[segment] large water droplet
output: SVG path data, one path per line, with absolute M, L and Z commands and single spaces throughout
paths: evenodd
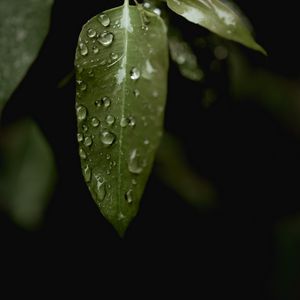
M 130 190 L 126 192 L 125 197 L 126 200 L 130 205 L 133 201 L 133 191 L 131 188 Z
M 100 123 L 100 121 L 95 117 L 93 117 L 91 121 L 91 125 L 94 127 L 98 127 Z
M 109 125 L 113 125 L 115 121 L 115 117 L 111 115 L 108 115 L 106 118 L 106 123 Z
M 114 35 L 110 32 L 102 32 L 98 40 L 102 45 L 106 47 L 111 45 L 113 41 L 114 37 Z
M 77 112 L 77 117 L 79 121 L 82 121 L 86 119 L 87 115 L 87 110 L 84 106 L 80 105 L 81 106 L 78 106 L 76 110 Z
M 81 158 L 85 160 L 87 157 L 85 152 L 81 147 L 79 150 L 80 159 Z
M 88 54 L 88 50 L 87 46 L 83 43 L 80 43 L 79 45 L 80 53 L 82 56 L 86 56 Z
M 129 158 L 128 167 L 129 171 L 134 174 L 140 174 L 143 170 L 142 165 L 141 167 L 140 157 L 137 152 L 137 149 L 134 149 L 131 153 Z
M 89 182 L 91 178 L 91 171 L 88 165 L 87 164 L 84 168 L 83 172 L 84 178 L 86 182 Z
M 133 80 L 138 80 L 140 77 L 140 73 L 139 69 L 138 69 L 135 67 L 133 67 L 130 72 L 130 78 Z
M 80 133 L 78 133 L 77 136 L 77 140 L 78 142 L 82 142 L 83 140 L 83 135 Z
M 112 145 L 115 140 L 115 135 L 112 133 L 108 131 L 105 131 L 101 133 L 101 140 L 103 144 L 108 146 Z
M 85 137 L 84 141 L 84 145 L 87 147 L 90 147 L 91 146 L 93 142 L 92 138 L 88 136 L 89 137 Z
M 98 19 L 101 24 L 105 27 L 108 27 L 110 24 L 110 19 L 106 14 L 102 14 L 98 16 Z
M 99 176 L 95 176 L 97 184 L 97 193 L 96 191 L 97 195 L 97 199 L 100 201 L 103 201 L 105 199 L 106 195 L 106 184 L 103 178 Z
M 87 34 L 89 38 L 94 38 L 96 35 L 97 34 L 95 30 L 91 28 L 89 30 L 88 28 Z

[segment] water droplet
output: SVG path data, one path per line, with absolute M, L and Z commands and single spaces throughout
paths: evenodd
M 89 77 L 94 77 L 94 73 L 93 70 L 90 70 L 88 73 Z
M 126 191 L 125 198 L 129 205 L 130 204 L 133 202 L 133 191 L 131 188 L 127 193 Z
M 110 175 L 111 173 L 110 169 L 109 171 L 108 169 L 106 172 L 107 175 Z
M 112 133 L 108 131 L 103 131 L 105 132 L 102 132 L 101 136 L 101 140 L 103 144 L 108 146 L 112 145 L 115 140 L 115 135 Z
M 83 124 L 82 128 L 84 132 L 87 132 L 88 130 L 88 126 L 84 125 Z
M 140 157 L 137 152 L 137 149 L 134 149 L 131 153 L 129 158 L 128 167 L 129 171 L 134 174 L 140 174 L 143 170 L 143 169 L 140 163 Z
M 137 182 L 133 177 L 132 182 L 132 184 L 135 185 L 137 184 Z
M 111 104 L 111 100 L 107 97 L 106 96 L 100 99 L 101 100 L 96 100 L 95 103 L 96 106 L 98 107 L 105 106 L 103 107 L 108 108 Z
M 98 40 L 102 45 L 106 47 L 111 45 L 113 41 L 114 37 L 114 35 L 110 32 L 102 32 Z
M 84 178 L 86 182 L 89 182 L 91 178 L 91 171 L 88 165 L 87 164 L 83 171 Z
M 94 54 L 97 54 L 99 52 L 99 48 L 97 46 L 93 46 L 92 49 Z
M 96 181 L 97 183 L 96 188 L 97 186 L 97 200 L 102 201 L 105 199 L 106 195 L 106 184 L 102 177 L 98 176 L 95 176 Z
M 95 30 L 91 28 L 89 30 L 88 28 L 87 34 L 89 38 L 94 38 L 96 35 L 97 34 Z
M 123 117 L 120 122 L 120 126 L 124 128 L 128 126 L 133 127 L 136 125 L 136 121 L 135 121 L 134 117 Z
M 140 93 L 139 90 L 135 89 L 133 92 L 134 96 L 137 97 L 141 94 Z
M 93 117 L 91 121 L 91 125 L 94 127 L 98 127 L 100 123 L 100 121 L 95 117 Z
M 133 80 L 138 80 L 140 77 L 140 71 L 135 67 L 133 67 L 130 72 L 130 78 Z
M 107 160 L 110 160 L 111 156 L 110 154 L 107 154 L 106 157 Z
M 81 106 L 78 106 L 76 110 L 77 112 L 77 117 L 79 121 L 82 121 L 86 119 L 87 115 L 87 110 L 84 106 L 80 105 Z
M 157 98 L 158 96 L 158 92 L 156 91 L 154 91 L 152 95 L 153 95 L 154 98 Z
M 161 10 L 158 8 L 154 8 L 153 11 L 153 13 L 159 16 L 161 15 Z
M 101 24 L 105 27 L 108 27 L 110 24 L 110 19 L 106 14 L 102 14 L 98 16 L 98 19 Z
M 85 152 L 81 147 L 79 150 L 80 159 L 81 158 L 85 160 L 87 157 Z
M 85 137 L 84 141 L 84 145 L 87 147 L 90 147 L 91 146 L 93 142 L 91 137 L 87 136 L 89 137 Z
M 106 123 L 109 125 L 113 125 L 115 121 L 115 117 L 111 115 L 108 115 L 106 118 Z
M 146 2 L 143 4 L 144 8 L 149 9 L 151 6 L 149 2 Z
M 80 43 L 79 45 L 80 53 L 82 56 L 86 56 L 88 54 L 88 50 L 87 46 L 83 43 Z
M 84 83 L 83 82 L 80 86 L 80 90 L 82 91 L 86 91 L 87 89 L 87 85 Z
M 112 60 L 114 60 L 118 59 L 118 54 L 117 54 L 113 52 L 112 52 L 110 56 Z
M 77 140 L 78 142 L 82 142 L 83 140 L 83 135 L 80 133 L 78 133 L 77 136 Z
M 147 145 L 150 143 L 148 139 L 146 139 L 145 141 L 144 139 L 144 144 Z
M 129 123 L 127 124 L 131 127 L 134 127 L 136 124 L 135 118 L 133 117 L 129 117 L 128 120 L 129 118 Z

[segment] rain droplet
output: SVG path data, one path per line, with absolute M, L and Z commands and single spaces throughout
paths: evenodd
M 93 117 L 91 121 L 91 125 L 94 127 L 98 127 L 100 123 L 98 119 L 95 117 Z
M 80 53 L 82 56 L 86 56 L 88 54 L 88 50 L 87 46 L 83 43 L 80 43 L 79 45 Z
M 108 108 L 110 106 L 111 102 L 111 100 L 107 97 L 106 96 L 100 99 L 101 100 L 96 100 L 95 103 L 96 106 L 98 107 L 105 106 L 103 107 Z
M 77 110 L 77 117 L 79 121 L 82 121 L 86 119 L 87 115 L 87 110 L 84 106 L 80 105 L 81 106 L 78 106 L 76 110 Z
M 97 197 L 98 195 L 97 199 L 100 201 L 103 201 L 105 199 L 106 195 L 106 184 L 102 177 L 98 176 L 95 176 L 97 184 Z
M 118 59 L 118 54 L 117 54 L 113 52 L 112 52 L 110 56 L 112 60 L 114 60 Z
M 141 94 L 140 93 L 138 89 L 135 89 L 133 92 L 134 96 L 137 97 Z
M 136 121 L 135 121 L 134 117 L 130 117 L 126 118 L 127 117 L 123 117 L 120 122 L 120 126 L 124 128 L 128 126 L 133 127 L 136 125 Z
M 149 140 L 147 138 L 145 141 L 144 139 L 144 144 L 147 145 L 149 144 Z
M 115 135 L 112 133 L 108 131 L 103 131 L 105 132 L 102 132 L 101 136 L 101 140 L 103 144 L 108 146 L 112 145 L 115 140 Z
M 89 182 L 91 178 L 91 171 L 88 165 L 87 164 L 83 171 L 84 178 L 86 182 Z
M 149 9 L 151 6 L 149 2 L 146 2 L 143 4 L 144 8 Z
M 107 160 L 110 160 L 111 157 L 110 154 L 107 154 L 106 157 Z
M 77 136 L 77 140 L 78 142 L 82 142 L 83 140 L 83 135 L 80 133 L 78 133 Z
M 87 147 L 90 147 L 91 146 L 93 142 L 91 137 L 85 137 L 84 141 L 84 145 Z
M 105 27 L 108 27 L 110 24 L 110 19 L 106 14 L 102 14 L 98 16 L 98 19 L 101 24 Z
M 80 159 L 81 158 L 85 160 L 87 157 L 85 152 L 81 147 L 79 150 Z
M 99 52 L 99 48 L 97 46 L 93 46 L 92 49 L 94 54 L 97 54 Z
M 135 67 L 133 67 L 130 72 L 130 78 L 133 80 L 138 80 L 140 77 L 140 71 Z
M 83 124 L 82 128 L 84 132 L 87 132 L 88 130 L 88 126 L 84 125 Z
M 143 170 L 143 169 L 140 163 L 140 157 L 137 152 L 137 149 L 134 149 L 131 153 L 129 158 L 128 167 L 129 171 L 134 174 L 140 174 Z
M 114 35 L 110 32 L 106 32 L 106 31 L 102 33 L 101 34 L 98 40 L 102 45 L 106 47 L 111 45 L 113 41 L 114 37 Z
M 106 123 L 109 125 L 113 125 L 115 121 L 115 117 L 111 115 L 108 115 L 106 118 Z
M 82 91 L 86 91 L 87 89 L 87 85 L 85 83 L 81 83 L 80 86 L 80 90 Z
M 131 127 L 134 127 L 136 124 L 135 118 L 133 117 L 129 117 L 128 120 L 129 118 L 129 123 L 127 124 Z
M 87 34 L 89 38 L 94 38 L 96 35 L 97 34 L 95 30 L 91 28 L 89 30 L 88 28 Z
M 129 205 L 130 204 L 133 202 L 133 191 L 131 188 L 127 193 L 126 191 L 125 198 Z

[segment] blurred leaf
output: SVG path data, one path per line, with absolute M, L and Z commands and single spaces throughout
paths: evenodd
M 201 69 L 198 64 L 196 55 L 194 54 L 192 49 L 187 42 L 184 41 L 180 33 L 173 28 L 169 28 L 168 33 L 169 48 L 172 60 L 177 63 L 181 74 L 188 79 L 195 81 L 201 81 L 204 75 Z
M 191 22 L 202 26 L 224 38 L 238 42 L 248 47 L 261 52 L 266 55 L 266 51 L 261 46 L 257 44 L 253 38 L 247 22 L 245 22 L 245 18 L 241 14 L 229 1 L 213 0 L 167 0 L 167 3 L 170 9 L 182 16 Z
M 36 57 L 45 38 L 48 32 L 52 4 L 54 0 L 1 0 L 0 3 L 0 86 L 0 114 L 6 102 L 25 75 L 30 66 Z
M 167 86 L 168 54 L 166 28 L 162 19 L 155 14 L 146 12 L 144 21 L 142 13 L 136 6 L 130 6 L 126 0 L 123 6 L 106 11 L 88 21 L 80 34 L 76 57 L 77 99 L 78 139 L 80 143 L 80 153 L 83 174 L 93 198 L 106 219 L 111 222 L 119 234 L 123 235 L 127 227 L 138 211 L 139 203 L 151 170 L 156 150 L 162 134 L 163 124 L 163 115 L 166 98 Z
M 48 202 L 49 197 L 52 191 L 55 177 L 55 164 L 53 155 L 43 135 L 33 121 L 29 120 L 24 120 L 2 131 L 0 141 L 0 205 L 12 218 L 15 222 L 24 227 L 29 229 L 37 227 L 41 222 L 43 218 L 43 214 Z
M 230 66 L 229 70 L 230 72 L 231 88 L 234 96 L 238 99 L 255 100 L 263 107 L 274 115 L 285 127 L 287 126 L 298 134 L 300 133 L 300 90 L 298 81 L 292 81 L 263 69 L 257 68 L 250 66 L 245 58 L 237 48 L 231 49 L 229 58 Z
M 279 298 L 277 299 L 288 300 L 295 300 L 299 299 L 300 293 L 300 223 L 300 215 L 289 217 L 277 224 L 276 231 L 277 242 L 278 262 L 276 289 L 276 294 Z
M 216 191 L 210 182 L 200 177 L 189 165 L 186 159 L 181 146 L 176 139 L 165 132 L 156 157 L 156 169 L 157 173 L 163 182 L 175 191 L 185 200 L 190 204 L 199 209 L 208 208 L 212 207 L 216 205 Z

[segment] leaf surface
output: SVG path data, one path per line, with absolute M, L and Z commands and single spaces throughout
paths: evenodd
M 84 177 L 92 196 L 105 218 L 111 222 L 119 234 L 123 235 L 128 225 L 138 211 L 140 199 L 151 170 L 156 150 L 162 134 L 163 116 L 167 90 L 168 50 L 166 28 L 161 18 L 154 14 L 142 11 L 135 6 L 130 6 L 126 0 L 124 5 L 104 12 L 89 20 L 80 34 L 76 56 L 77 95 L 76 102 L 78 129 L 79 152 Z
M 167 0 L 167 4 L 171 10 L 185 18 L 191 22 L 200 25 L 224 38 L 238 42 L 248 47 L 261 52 L 266 55 L 266 51 L 258 44 L 257 44 L 252 36 L 249 26 L 245 19 L 241 14 L 229 1 L 213 0 Z
M 41 46 L 48 32 L 50 20 L 50 16 L 53 0 L 1 0 L 0 3 L 0 86 L 0 114 L 6 102 L 23 78 L 30 66 L 37 56 Z

